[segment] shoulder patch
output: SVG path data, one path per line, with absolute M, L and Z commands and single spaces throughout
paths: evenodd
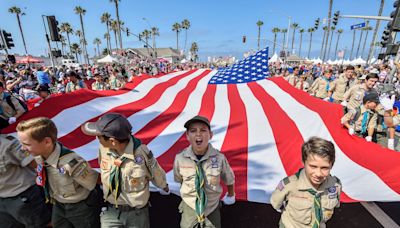
M 282 181 L 284 185 L 286 185 L 290 183 L 289 177 L 287 177 L 282 180 Z
M 15 140 L 15 137 L 11 135 L 9 135 L 5 137 L 7 138 L 5 139 L 11 140 L 9 141 Z
M 335 178 L 337 183 L 341 185 L 341 182 L 339 178 L 335 176 L 333 177 Z

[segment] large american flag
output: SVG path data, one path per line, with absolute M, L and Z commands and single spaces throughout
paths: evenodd
M 49 99 L 40 106 L 25 114 L 21 119 L 43 116 L 51 118 L 56 124 L 59 130 L 59 141 L 79 153 L 93 165 L 97 165 L 98 142 L 95 138 L 83 134 L 80 129 L 82 123 L 96 120 L 105 113 L 118 112 L 126 116 L 133 125 L 133 133 L 150 147 L 167 174 L 167 178 L 173 193 L 179 194 L 179 185 L 173 181 L 172 166 L 175 155 L 188 145 L 185 135 L 184 122 L 196 115 L 201 115 L 210 119 L 214 134 L 211 143 L 227 157 L 235 173 L 236 179 L 235 187 L 238 200 L 269 203 L 271 193 L 283 177 L 294 174 L 302 166 L 301 157 L 301 144 L 312 136 L 319 136 L 335 143 L 337 159 L 331 173 L 341 179 L 343 189 L 342 202 L 363 201 L 400 201 L 400 153 L 386 149 L 357 137 L 348 135 L 346 130 L 340 124 L 340 119 L 343 114 L 340 105 L 324 102 L 294 88 L 281 78 L 266 79 L 268 57 L 266 48 L 229 68 L 218 70 L 199 69 L 177 72 L 158 77 L 139 76 L 122 91 L 97 91 L 83 90 Z M 15 134 L 15 124 L 2 132 Z

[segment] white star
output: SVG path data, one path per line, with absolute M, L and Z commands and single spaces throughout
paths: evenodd
M 250 74 L 253 75 L 253 76 L 257 74 L 253 72 L 253 73 Z
M 257 80 L 257 78 L 252 78 L 253 81 Z
M 257 72 L 261 72 L 262 70 L 261 69 L 257 69 Z
M 247 76 L 243 78 L 248 79 L 251 78 Z
M 243 80 L 239 79 L 238 81 L 239 83 L 243 82 Z
M 247 74 L 251 73 L 247 70 L 243 73 Z
M 239 77 L 242 77 L 244 75 L 242 74 L 238 74 Z
M 225 80 L 222 82 L 226 83 L 229 81 Z

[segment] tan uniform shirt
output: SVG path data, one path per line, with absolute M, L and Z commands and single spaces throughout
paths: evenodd
M 324 183 L 317 189 L 313 187 L 307 178 L 304 169 L 300 173 L 299 178 L 294 175 L 284 179 L 279 184 L 276 190 L 273 191 L 271 198 L 271 204 L 276 210 L 280 210 L 283 206 L 280 223 L 286 228 L 305 228 L 312 227 L 316 217 L 314 207 L 314 196 L 306 190 L 311 188 L 321 194 L 321 207 L 323 216 L 319 227 L 325 227 L 325 223 L 332 217 L 335 207 L 340 207 L 340 202 L 341 184 L 338 178 L 330 176 L 328 176 Z
M 333 94 L 332 96 L 334 100 L 341 101 L 343 101 L 343 96 L 347 90 L 348 91 L 353 85 L 356 85 L 358 80 L 356 79 L 348 79 L 343 73 L 339 78 L 333 81 L 330 90 Z
M 295 86 L 297 84 L 298 80 L 298 76 L 293 75 L 295 74 L 292 74 L 288 75 L 286 79 L 289 83 L 290 84 L 293 86 Z
M 123 83 L 114 76 L 111 76 L 109 79 L 109 85 L 110 89 L 114 90 L 119 89 L 123 87 L 124 87 L 124 83 Z
M 142 144 L 134 151 L 134 143 L 132 138 L 131 138 L 122 156 L 120 156 L 114 151 L 100 145 L 99 156 L 99 162 L 101 169 L 101 179 L 103 186 L 104 196 L 107 201 L 112 204 L 124 205 L 128 205 L 132 207 L 141 208 L 147 205 L 150 196 L 149 187 L 149 180 L 156 186 L 163 189 L 167 186 L 165 171 L 160 166 L 146 145 Z M 117 201 L 115 201 L 115 191 L 107 197 L 109 189 L 109 182 L 110 174 L 118 161 L 124 157 L 128 159 L 121 164 L 122 184 L 121 192 Z
M 324 78 L 320 77 L 315 80 L 310 89 L 315 95 L 318 98 L 324 99 L 325 98 L 328 96 L 327 83 L 328 83 Z M 329 89 L 332 85 L 332 82 L 333 81 L 329 82 Z
M 301 89 L 306 92 L 307 92 L 310 87 L 309 83 L 306 81 L 300 81 L 296 84 L 295 88 L 300 89 Z
M 354 121 L 354 127 L 356 132 L 358 132 L 362 130 L 362 124 L 363 116 L 365 112 L 369 112 L 369 118 L 368 122 L 367 129 L 374 128 L 376 127 L 377 123 L 377 116 L 378 116 L 376 112 L 366 109 L 364 105 L 361 105 L 359 111 L 360 112 L 358 118 L 355 120 L 357 113 L 357 109 L 349 109 L 349 111 L 343 116 L 341 120 L 342 124 L 346 123 L 347 121 L 350 125 L 352 120 Z
M 68 82 L 66 86 L 65 91 L 67 93 L 82 89 L 83 88 L 85 88 L 85 85 L 83 81 L 78 80 L 76 83 L 71 82 L 73 81 Z
M 98 173 L 90 167 L 90 165 L 81 157 L 77 153 L 73 152 L 63 156 L 60 156 L 61 152 L 61 145 L 57 143 L 54 151 L 45 161 L 46 172 L 50 190 L 50 197 L 60 203 L 76 203 L 86 199 L 92 189 L 93 190 L 97 182 Z M 35 158 L 38 164 L 42 163 L 43 158 L 39 156 Z
M 366 90 L 365 88 L 365 84 L 357 84 L 359 85 L 355 85 L 352 87 L 344 94 L 343 99 L 344 100 L 348 101 L 347 108 L 350 109 L 355 109 L 362 104 L 363 100 L 363 96 L 364 97 L 366 92 L 372 92 L 375 90 Z
M 205 210 L 205 216 L 209 215 L 212 212 L 218 207 L 222 191 L 220 180 L 222 179 L 226 185 L 233 185 L 235 180 L 233 172 L 225 156 L 217 150 L 213 148 L 210 144 L 207 152 L 201 159 L 205 177 L 205 191 L 208 199 L 207 206 Z M 174 180 L 179 183 L 181 183 L 180 193 L 183 201 L 193 209 L 195 210 L 196 192 L 195 186 L 196 164 L 198 160 L 191 148 L 191 146 L 189 146 L 180 153 L 176 155 L 174 163 Z
M 30 154 L 21 150 L 21 146 L 18 140 L 12 136 L 2 135 L 0 137 L 0 198 L 12 197 L 17 195 L 23 192 L 33 185 L 35 184 L 35 174 L 34 170 L 27 165 L 31 163 L 34 159 Z
M 98 81 L 94 82 L 91 84 L 92 90 L 106 90 L 106 83 L 102 82 L 96 82 Z
M 17 114 L 22 115 L 25 111 L 21 104 L 19 102 L 16 97 L 11 96 L 11 102 L 14 104 L 15 110 L 8 104 L 5 97 L 3 96 L 6 94 L 2 93 L 0 95 L 0 108 L 2 109 L 2 113 L 0 113 L 0 115 L 1 115 L 7 118 L 13 117 L 17 115 Z

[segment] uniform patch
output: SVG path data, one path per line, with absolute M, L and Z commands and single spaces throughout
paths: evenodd
M 336 193 L 336 187 L 334 186 L 328 188 L 328 193 Z
M 134 188 L 136 188 L 139 184 L 140 183 L 140 179 L 138 178 L 133 178 L 131 179 L 130 180 L 130 186 Z
M 65 174 L 66 172 L 65 168 L 63 167 L 62 167 L 58 169 L 60 174 Z
M 102 159 L 101 165 L 101 169 L 105 169 L 104 170 L 108 169 L 108 162 L 103 160 Z
M 210 180 L 210 184 L 214 186 L 217 186 L 219 183 L 219 176 L 211 176 Z
M 329 199 L 333 199 L 337 198 L 337 194 L 329 194 L 328 197 Z
M 135 157 L 135 163 L 139 165 L 141 165 L 143 163 L 143 159 L 144 160 L 142 155 L 138 155 L 136 156 Z
M 85 163 L 83 163 L 80 165 L 73 171 L 72 176 L 81 176 L 86 169 L 87 168 L 87 164 Z
M 148 157 L 150 159 L 154 158 L 153 157 L 153 154 L 151 150 L 149 150 Z
M 214 157 L 211 157 L 211 162 L 212 168 L 218 168 L 218 160 L 216 156 L 212 156 Z
M 74 158 L 74 159 L 71 160 L 68 164 L 72 169 L 77 163 L 78 165 L 78 160 Z
M 277 187 L 276 188 L 277 190 L 282 191 L 284 189 L 284 185 L 283 181 L 280 181 Z
M 10 141 L 15 139 L 15 137 L 11 135 L 7 135 L 9 136 L 6 136 L 6 139 L 10 140 Z

